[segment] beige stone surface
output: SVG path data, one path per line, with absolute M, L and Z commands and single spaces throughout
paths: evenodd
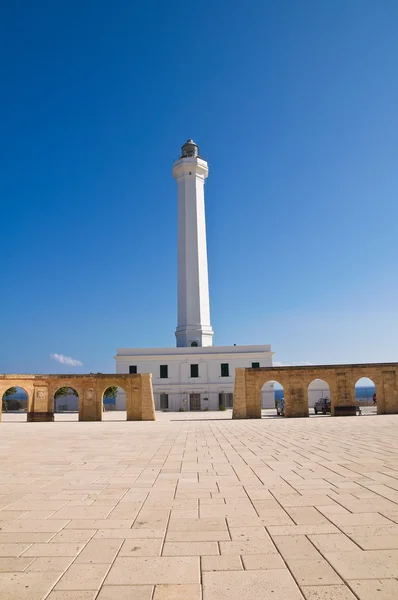
M 160 556 L 161 551 L 163 543 L 161 539 L 155 539 L 145 538 L 143 539 L 128 539 L 124 541 L 118 555 L 121 557 L 136 556 Z
M 23 556 L 32 556 L 36 557 L 43 556 L 51 557 L 52 556 L 69 557 L 73 557 L 77 556 L 84 546 L 84 544 L 62 543 L 50 543 L 48 544 L 33 544 L 25 551 Z
M 285 563 L 281 556 L 278 554 L 250 554 L 242 556 L 242 560 L 245 570 L 260 570 L 271 569 L 286 568 Z
M 0 598 L 3 600 L 43 600 L 51 590 L 58 580 L 62 573 L 51 572 L 51 573 L 36 572 L 26 573 L 27 572 L 19 573 L 12 572 L 8 573 L 0 573 Z
M 166 537 L 166 542 L 195 542 L 228 541 L 231 539 L 230 535 L 227 529 L 221 531 L 172 531 L 168 530 Z
M 269 533 L 273 536 L 280 536 L 285 535 L 292 536 L 324 534 L 337 534 L 341 532 L 336 526 L 329 522 L 329 523 L 316 524 L 296 525 L 288 525 L 274 526 L 272 525 L 267 527 Z
M 3 415 L 0 439 L 0 600 L 153 600 L 183 597 L 204 600 L 243 598 L 333 600 L 396 600 L 398 573 L 398 495 L 398 416 L 390 415 L 343 419 L 322 418 L 297 420 L 267 419 L 255 421 L 232 421 L 229 414 L 159 414 L 156 423 L 118 423 L 116 414 L 107 414 L 108 423 L 69 422 L 59 417 L 56 423 L 20 423 L 21 415 Z
M 201 561 L 201 571 L 219 571 L 242 570 L 243 568 L 241 557 L 237 555 L 225 555 L 223 556 L 202 556 Z
M 187 556 L 179 557 L 125 557 L 117 558 L 112 566 L 106 581 L 107 585 L 157 584 L 162 583 L 184 584 L 200 582 L 200 565 L 199 557 Z
M 96 598 L 96 600 L 152 600 L 153 594 L 153 585 L 136 585 L 134 586 L 103 586 L 99 594 Z
M 227 527 L 225 519 L 221 518 L 213 518 L 187 519 L 181 518 L 179 519 L 170 519 L 168 530 L 171 531 L 180 531 L 184 532 L 189 531 L 226 531 Z
M 26 570 L 28 566 L 32 564 L 35 559 L 34 558 L 12 557 L 0 557 L 0 572 L 22 572 Z
M 215 556 L 219 555 L 219 547 L 217 542 L 165 542 L 163 549 L 162 556 L 204 556 L 208 555 Z
M 276 553 L 277 551 L 270 538 L 266 539 L 254 539 L 247 541 L 242 541 L 220 542 L 220 550 L 222 555 L 263 554 Z
M 269 536 L 264 526 L 260 527 L 231 527 L 229 528 L 231 539 L 234 541 L 247 541 L 255 539 L 269 539 Z
M 201 600 L 202 596 L 201 585 L 197 584 L 174 585 L 170 584 L 156 585 L 153 600 Z
M 366 551 L 357 550 L 359 551 L 334 553 L 325 553 L 325 557 L 337 572 L 345 579 L 361 579 L 398 578 L 398 550 L 388 550 Z
M 135 520 L 132 519 L 126 519 L 118 520 L 112 519 L 104 520 L 93 520 L 89 519 L 85 520 L 75 520 L 73 519 L 66 523 L 66 529 L 74 529 L 81 530 L 86 529 L 90 530 L 107 529 L 119 529 L 130 528 Z
M 341 533 L 331 534 L 333 535 L 321 535 L 317 534 L 308 536 L 309 540 L 313 543 L 318 550 L 323 553 L 327 552 L 342 551 L 357 551 L 358 547 L 349 537 Z
M 356 597 L 354 595 L 346 585 L 334 585 L 320 586 L 303 586 L 302 589 L 303 594 L 306 600 L 356 600 Z M 375 600 L 373 597 L 371 600 Z
M 111 564 L 118 553 L 122 545 L 122 540 L 102 539 L 93 539 L 88 542 L 82 551 L 75 560 L 75 564 L 85 563 L 100 564 Z
M 7 543 L 9 544 L 0 544 L 0 557 L 17 557 L 19 556 L 30 547 L 30 544 Z
M 110 565 L 100 564 L 72 564 L 57 584 L 55 589 L 60 591 L 63 590 L 98 590 L 100 587 L 109 569 Z
M 20 533 L 0 531 L 0 544 L 7 544 L 13 543 L 23 544 L 27 547 L 33 543 L 43 543 L 50 542 L 55 533 L 24 532 Z
M 271 536 L 278 550 L 285 559 L 319 559 L 320 557 L 319 553 L 317 550 L 307 537 L 303 535 L 297 536 Z
M 302 600 L 302 595 L 289 572 L 285 569 L 280 569 L 276 570 L 248 571 L 235 572 L 237 571 L 221 572 L 207 572 L 203 573 L 203 600 L 251 600 L 257 600 L 262 599 L 267 600 L 271 598 L 289 600 Z
M 349 584 L 352 589 L 360 600 L 396 600 L 398 597 L 398 579 L 383 579 L 377 580 L 350 580 Z
M 331 585 L 344 583 L 327 561 L 321 557 L 315 560 L 311 559 L 288 559 L 287 564 L 295 579 L 300 586 Z
M 164 538 L 165 532 L 164 530 L 154 530 L 139 528 L 141 529 L 128 529 L 122 528 L 114 529 L 110 528 L 108 529 L 99 529 L 95 534 L 94 538 L 98 539 L 120 539 L 124 540 L 131 539 L 158 539 L 162 540 Z
M 10 533 L 8 532 L 19 533 L 27 532 L 30 533 L 55 533 L 59 531 L 68 524 L 68 520 L 51 520 L 47 519 L 45 520 L 19 520 L 15 521 L 3 528 L 4 533 Z
M 62 530 L 49 540 L 47 540 L 51 543 L 86 543 L 98 532 L 95 529 L 91 530 L 67 530 Z
M 53 557 L 39 557 L 33 560 L 26 570 L 26 572 L 61 572 L 65 571 L 69 567 L 73 560 L 73 558 L 69 557 L 64 557 L 57 556 Z
M 363 536 L 357 535 L 353 536 L 353 540 L 364 550 L 392 549 L 398 549 L 398 535 L 387 535 Z
M 97 593 L 96 591 L 52 591 L 49 596 L 47 596 L 46 600 L 95 600 Z

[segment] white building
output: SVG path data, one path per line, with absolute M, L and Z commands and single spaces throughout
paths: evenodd
M 178 189 L 178 322 L 176 332 L 177 348 L 117 349 L 116 360 L 116 373 L 151 373 L 156 409 L 181 410 L 217 410 L 220 405 L 232 408 L 235 367 L 261 367 L 272 366 L 272 354 L 270 345 L 242 346 L 213 346 L 213 330 L 211 325 L 207 257 L 204 191 L 205 180 L 208 175 L 208 163 L 200 157 L 198 146 L 191 139 L 182 146 L 180 158 L 173 164 L 173 175 L 176 180 Z M 270 384 L 263 394 L 263 405 L 274 406 L 273 388 Z M 118 392 L 117 409 L 123 410 L 125 406 L 125 395 Z
M 218 410 L 220 405 L 232 409 L 235 367 L 260 367 L 272 365 L 272 357 L 271 346 L 220 346 L 143 349 L 117 349 L 117 373 L 151 373 L 156 410 L 168 409 L 172 411 L 185 410 Z M 263 394 L 263 405 L 274 406 L 273 389 L 269 385 L 269 392 Z M 125 410 L 125 395 L 118 392 L 116 403 L 116 410 Z

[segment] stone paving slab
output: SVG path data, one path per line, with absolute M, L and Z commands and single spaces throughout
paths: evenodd
M 228 413 L 159 414 L 155 423 L 123 422 L 123 413 L 114 414 L 104 423 L 79 423 L 58 414 L 55 423 L 23 423 L 13 415 L 4 415 L 0 428 L 0 600 L 214 600 L 270 600 L 397 600 L 398 588 L 398 416 L 364 416 L 360 418 L 274 419 L 231 421 Z

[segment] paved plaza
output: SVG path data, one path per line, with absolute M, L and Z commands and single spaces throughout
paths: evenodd
M 108 416 L 106 422 L 74 422 L 71 415 L 57 415 L 56 423 L 23 423 L 20 415 L 4 414 L 0 429 L 0 600 L 285 600 L 396 600 L 398 596 L 398 415 L 337 418 L 230 420 L 230 413 L 158 413 L 156 422 L 123 422 L 119 413 Z

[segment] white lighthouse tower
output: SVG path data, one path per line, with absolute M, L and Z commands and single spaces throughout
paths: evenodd
M 200 157 L 198 147 L 192 140 L 188 140 L 181 148 L 181 157 L 173 164 L 173 175 L 177 182 L 178 190 L 178 323 L 175 335 L 178 347 L 203 347 L 212 346 L 213 332 L 210 321 L 210 311 L 207 256 L 204 192 L 204 186 L 208 173 L 208 163 Z
M 116 357 L 116 373 L 151 373 L 156 410 L 184 411 L 217 410 L 221 407 L 232 408 L 233 404 L 235 370 L 238 366 L 255 368 L 272 366 L 272 353 L 270 345 L 243 345 L 213 346 L 213 332 L 210 319 L 210 310 L 205 219 L 204 186 L 208 173 L 208 164 L 200 155 L 198 145 L 190 139 L 182 146 L 180 157 L 173 165 L 173 175 L 177 182 L 178 196 L 178 324 L 175 332 L 177 347 L 118 348 Z M 274 392 L 272 384 L 267 383 L 261 391 L 263 407 L 274 407 Z M 125 410 L 125 393 L 119 390 L 116 402 L 116 410 Z

